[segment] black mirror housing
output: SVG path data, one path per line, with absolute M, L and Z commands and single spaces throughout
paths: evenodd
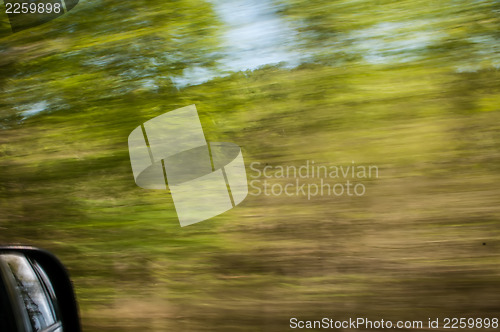
M 34 270 L 39 269 L 44 277 L 40 278 L 41 282 L 51 289 L 51 297 L 54 297 L 54 309 L 57 313 L 59 328 L 54 331 L 75 332 L 81 332 L 81 328 L 78 311 L 78 307 L 72 284 L 67 270 L 57 257 L 48 251 L 32 247 L 24 246 L 0 246 L 0 264 L 5 264 L 6 257 L 12 257 L 12 255 L 23 256 L 32 266 Z M 2 270 L 0 265 L 0 282 L 4 281 L 10 277 L 6 275 L 5 267 L 2 272 Z M 16 313 L 17 308 L 14 305 L 11 309 L 12 313 Z M 23 327 L 18 327 L 13 331 L 23 331 Z M 10 291 L 11 297 L 13 292 L 11 287 Z M 14 276 L 13 280 L 19 280 Z M 29 293 L 27 297 L 31 300 Z M 20 299 L 21 294 L 17 294 Z

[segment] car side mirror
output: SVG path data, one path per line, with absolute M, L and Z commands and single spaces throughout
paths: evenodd
M 10 246 L 6 247 L 0 246 L 0 331 L 7 332 L 81 332 L 77 305 L 72 284 L 65 268 L 55 256 L 47 251 L 31 247 Z

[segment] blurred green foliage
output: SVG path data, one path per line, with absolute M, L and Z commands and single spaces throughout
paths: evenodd
M 298 32 L 296 49 L 309 57 L 295 69 L 278 64 L 215 78 L 204 84 L 178 89 L 171 80 L 193 66 L 219 71 L 218 63 L 224 60 L 224 34 L 227 28 L 209 3 L 199 0 L 153 1 L 87 0 L 63 16 L 38 27 L 0 38 L 0 242 L 34 244 L 54 251 L 69 268 L 77 290 L 85 331 L 279 331 L 287 329 L 290 316 L 305 319 L 364 317 L 395 320 L 434 317 L 493 316 L 500 307 L 500 199 L 500 98 L 499 5 L 497 1 L 323 1 L 281 0 L 275 3 L 278 15 Z M 302 165 L 307 160 L 333 165 L 366 164 L 379 166 L 380 178 L 367 183 L 367 194 L 362 197 L 281 197 L 249 196 L 240 206 L 214 219 L 184 228 L 179 226 L 170 196 L 166 192 L 142 190 L 134 184 L 127 148 L 128 133 L 147 119 L 193 103 L 198 107 L 208 141 L 230 141 L 242 146 L 246 164 L 257 162 L 273 165 Z

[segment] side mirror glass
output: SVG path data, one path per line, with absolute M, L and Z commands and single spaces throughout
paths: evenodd
M 46 251 L 30 247 L 0 247 L 0 331 L 11 332 L 81 332 L 77 305 L 72 284 L 65 268 L 55 256 Z

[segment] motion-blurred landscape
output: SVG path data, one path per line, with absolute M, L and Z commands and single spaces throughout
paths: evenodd
M 12 34 L 3 19 L 0 42 L 0 244 L 25 243 L 51 250 L 68 266 L 79 301 L 84 331 L 289 331 L 289 319 L 354 318 L 423 320 L 447 317 L 499 317 L 500 303 L 500 2 L 491 0 L 415 1 L 195 0 L 157 1 L 85 0 L 63 16 L 39 26 Z M 253 162 L 271 166 L 302 165 L 309 161 L 327 165 L 377 165 L 380 178 L 367 181 L 365 196 L 250 196 L 237 207 L 208 221 L 181 228 L 169 193 L 140 189 L 133 181 L 126 138 L 135 127 L 159 114 L 196 103 L 207 140 L 241 145 L 247 167 Z

